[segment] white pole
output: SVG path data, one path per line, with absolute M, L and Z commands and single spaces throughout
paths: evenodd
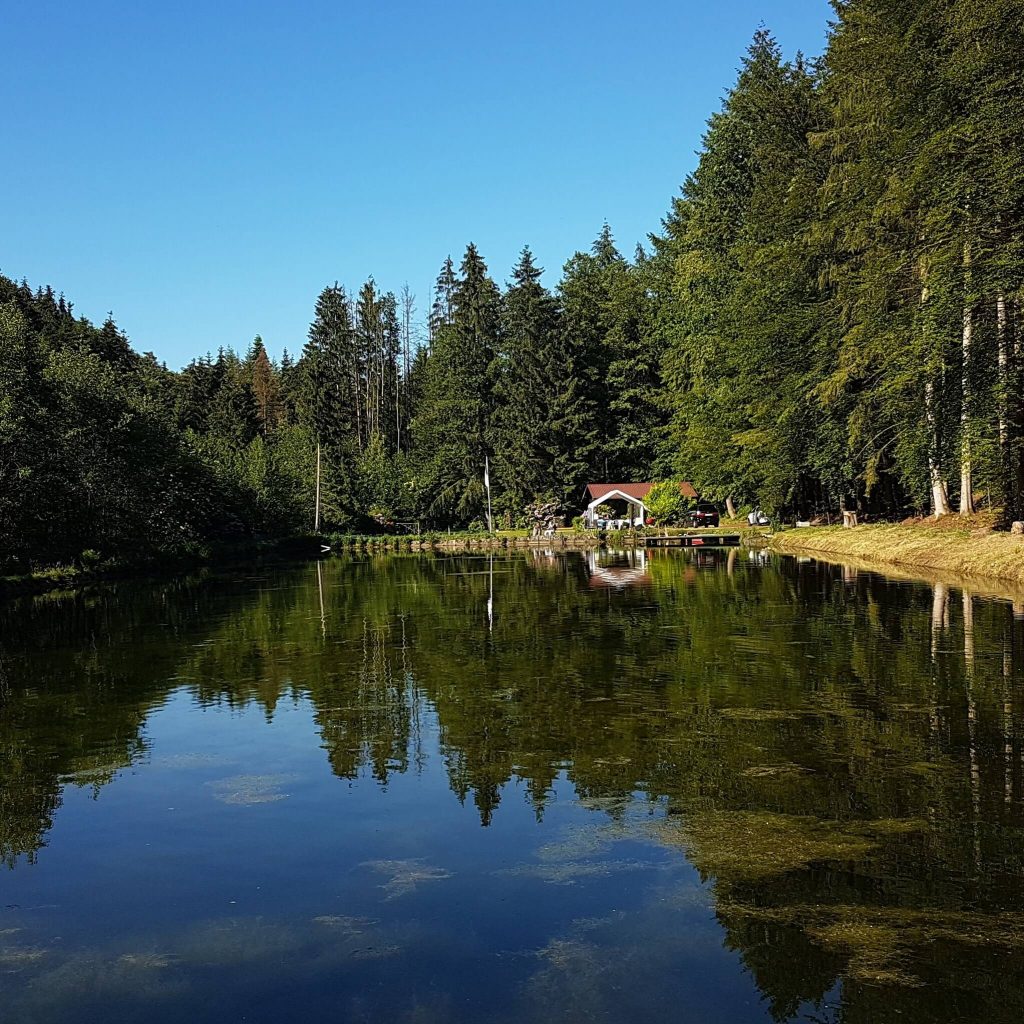
M 484 478 L 487 496 L 487 510 L 488 532 L 493 534 L 493 523 L 491 505 L 491 492 L 489 472 L 489 458 L 485 453 L 485 469 Z
M 320 504 L 321 482 L 321 447 L 318 440 L 317 447 L 316 484 L 315 511 L 315 519 L 314 532 L 318 534 L 320 527 Z

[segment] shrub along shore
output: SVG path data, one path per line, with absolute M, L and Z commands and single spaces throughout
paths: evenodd
M 1024 537 L 996 531 L 985 525 L 960 525 L 956 517 L 950 516 L 936 521 L 895 524 L 861 525 L 849 530 L 839 527 L 816 527 L 787 530 L 774 534 L 770 542 L 773 549 L 786 553 L 809 554 L 835 561 L 853 560 L 883 572 L 893 566 L 970 578 L 995 580 L 1024 585 Z

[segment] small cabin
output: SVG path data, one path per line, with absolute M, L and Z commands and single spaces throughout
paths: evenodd
M 645 499 L 654 485 L 653 481 L 644 483 L 588 483 L 586 490 L 586 499 L 588 503 L 583 514 L 584 523 L 589 529 L 598 527 L 597 508 L 606 504 L 623 513 L 615 519 L 620 525 L 633 526 L 643 525 L 648 517 Z M 681 493 L 688 498 L 695 499 L 699 496 L 692 484 L 686 480 L 679 484 Z

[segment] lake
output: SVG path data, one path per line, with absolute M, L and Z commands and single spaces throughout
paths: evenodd
M 1024 1010 L 1024 606 L 1012 601 L 761 552 L 524 553 L 505 556 L 383 556 L 215 572 L 8 601 L 0 609 L 0 1019 L 13 1022 L 516 1022 L 1018 1022 Z

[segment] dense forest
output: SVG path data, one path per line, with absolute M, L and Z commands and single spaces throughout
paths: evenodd
M 769 32 L 759 30 L 719 111 L 708 122 L 698 163 L 647 246 L 623 256 L 606 224 L 592 245 L 569 258 L 553 291 L 526 247 L 502 289 L 472 243 L 458 263 L 445 259 L 422 320 L 411 293 L 382 291 L 371 277 L 357 292 L 333 284 L 320 292 L 303 352 L 271 360 L 258 336 L 244 355 L 227 348 L 175 372 L 133 349 L 111 318 L 97 329 L 54 292 L 0 277 L 0 557 L 8 566 L 106 558 L 129 551 L 184 551 L 224 540 L 311 530 L 319 451 L 324 528 L 360 531 L 394 523 L 465 527 L 483 522 L 483 463 L 489 457 L 498 523 L 513 526 L 532 501 L 557 501 L 571 516 L 587 480 L 691 479 L 707 498 L 740 506 L 757 501 L 776 514 L 807 516 L 844 507 L 890 516 L 1000 508 L 1005 522 L 1024 516 L 1024 157 L 1019 136 L 1024 124 L 1024 1 L 835 0 L 835 21 L 822 59 L 785 61 Z

